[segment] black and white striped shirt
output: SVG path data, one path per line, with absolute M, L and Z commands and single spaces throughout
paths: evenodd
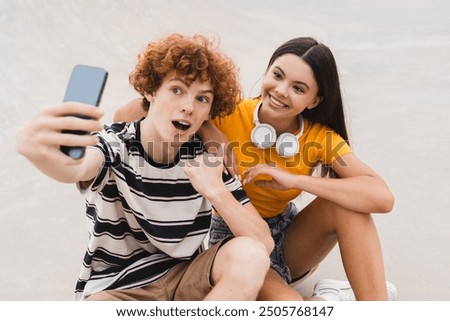
M 77 299 L 83 299 L 92 294 L 106 289 L 121 289 L 141 287 L 147 285 L 163 276 L 173 266 L 184 260 L 188 260 L 200 251 L 210 226 L 212 206 L 203 196 L 196 191 L 183 171 L 184 162 L 204 153 L 201 141 L 196 137 L 184 144 L 173 163 L 169 164 L 157 164 L 145 152 L 140 141 L 140 121 L 128 124 L 118 123 L 107 126 L 98 134 L 100 141 L 96 148 L 104 155 L 104 162 L 100 172 L 88 188 L 84 189 L 79 185 L 80 189 L 86 200 L 86 210 L 89 226 L 89 242 L 76 288 Z M 224 182 L 237 200 L 244 205 L 249 201 L 239 182 L 224 174 Z

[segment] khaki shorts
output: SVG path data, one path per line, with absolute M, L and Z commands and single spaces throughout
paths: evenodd
M 182 262 L 171 268 L 167 274 L 158 280 L 142 288 L 114 290 L 108 290 L 93 294 L 85 300 L 119 301 L 180 301 L 185 300 L 194 301 L 203 300 L 213 287 L 211 273 L 215 257 L 220 247 L 231 238 L 227 238 L 211 247 L 198 255 L 191 261 Z

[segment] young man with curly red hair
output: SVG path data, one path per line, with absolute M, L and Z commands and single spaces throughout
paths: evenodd
M 225 172 L 221 158 L 207 154 L 195 133 L 206 119 L 229 114 L 233 111 L 240 90 L 235 64 L 203 36 L 186 37 L 175 34 L 149 44 L 130 75 L 130 82 L 143 97 L 143 104 L 150 107 L 147 117 L 131 123 L 115 123 L 102 129 L 100 110 L 93 106 L 70 102 L 43 109 L 38 116 L 23 126 L 17 136 L 17 150 L 45 174 L 61 182 L 76 183 L 86 200 L 86 213 L 89 223 L 89 242 L 76 288 L 77 299 L 99 300 L 255 300 L 269 266 L 269 255 L 274 245 L 268 227 L 250 203 L 239 182 Z M 202 246 L 209 230 L 213 207 L 229 225 L 235 235 L 204 251 Z M 59 151 L 59 145 L 72 146 L 88 146 L 84 157 L 75 161 Z M 62 133 L 63 129 L 99 132 L 85 136 Z M 67 116 L 74 114 L 83 115 L 90 119 Z

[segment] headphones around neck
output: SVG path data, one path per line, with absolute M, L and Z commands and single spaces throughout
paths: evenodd
M 275 144 L 276 144 L 276 150 L 278 155 L 284 157 L 288 158 L 294 156 L 298 153 L 300 146 L 298 140 L 302 134 L 304 125 L 303 118 L 300 114 L 299 117 L 300 128 L 298 134 L 296 135 L 289 133 L 283 133 L 277 138 L 275 129 L 270 125 L 266 123 L 261 124 L 259 121 L 259 111 L 262 105 L 262 102 L 259 102 L 254 111 L 253 121 L 256 126 L 251 133 L 251 139 L 254 144 L 259 148 L 264 149 L 269 148 Z

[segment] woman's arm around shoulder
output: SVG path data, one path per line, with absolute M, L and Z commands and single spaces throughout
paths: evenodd
M 118 108 L 115 112 L 113 119 L 114 122 L 132 122 L 140 119 L 147 116 L 147 111 L 143 109 L 142 104 L 142 98 L 137 98 Z

